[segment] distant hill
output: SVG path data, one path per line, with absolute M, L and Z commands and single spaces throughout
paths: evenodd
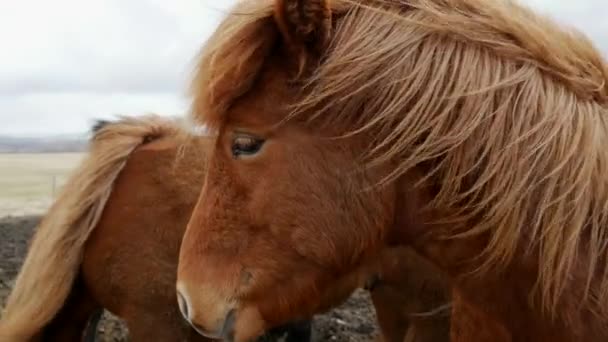
M 88 139 L 86 135 L 82 134 L 83 135 L 68 135 L 58 136 L 36 137 L 27 137 L 5 136 L 0 135 L 0 153 L 51 153 L 74 152 L 81 152 L 86 150 Z

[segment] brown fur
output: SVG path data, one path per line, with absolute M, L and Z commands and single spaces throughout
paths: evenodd
M 282 308 L 282 318 L 318 310 L 326 293 L 348 290 L 348 279 L 387 242 L 411 244 L 452 276 L 464 302 L 473 306 L 481 316 L 500 323 L 514 340 L 605 340 L 608 336 L 608 272 L 606 268 L 608 204 L 608 106 L 608 65 L 587 38 L 577 32 L 565 30 L 512 1 L 462 0 L 375 1 L 328 1 L 334 27 L 327 48 L 299 82 L 292 45 L 303 46 L 298 35 L 277 28 L 292 18 L 281 10 L 290 4 L 304 7 L 306 0 L 278 0 L 275 10 L 269 1 L 247 2 L 245 15 L 230 15 L 207 43 L 193 85 L 193 114 L 219 134 L 211 159 L 208 179 L 186 234 L 180 258 L 178 282 L 188 291 L 199 289 L 193 305 L 214 320 L 231 308 L 242 312 L 235 328 L 241 338 L 279 320 L 267 310 L 276 303 Z M 260 154 L 240 160 L 229 155 L 233 135 L 243 132 L 267 140 Z M 261 288 L 272 288 L 273 299 L 263 295 Z M 256 281 L 239 282 L 243 275 Z M 222 240 L 224 248 L 210 247 Z
M 452 293 L 452 317 L 450 335 L 451 341 L 499 342 L 510 342 L 514 341 L 510 334 L 502 323 L 494 317 L 489 316 L 489 315 L 470 303 L 467 299 L 462 297 L 458 289 L 454 289 Z

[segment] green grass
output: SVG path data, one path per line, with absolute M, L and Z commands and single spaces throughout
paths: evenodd
M 51 202 L 54 195 L 64 183 L 72 170 L 77 166 L 83 156 L 83 153 L 42 153 L 0 154 L 0 214 L 10 214 L 17 208 L 29 211 L 24 207 L 35 203 L 39 207 L 43 207 Z

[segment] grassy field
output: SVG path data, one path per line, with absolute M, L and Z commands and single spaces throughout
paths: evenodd
M 75 168 L 82 157 L 83 153 L 44 153 L 36 154 L 25 153 L 21 154 L 0 154 L 0 216 L 38 213 L 44 210 L 51 203 L 53 196 L 65 181 L 71 171 Z

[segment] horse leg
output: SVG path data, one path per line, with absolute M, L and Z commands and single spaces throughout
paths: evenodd
M 374 288 L 370 290 L 371 298 L 376 314 L 378 324 L 380 328 L 382 342 L 403 342 L 410 325 L 408 318 L 404 313 L 401 295 L 397 290 L 384 284 L 379 284 Z
M 96 325 L 91 318 L 102 311 L 102 309 L 91 296 L 86 288 L 80 274 L 76 279 L 69 295 L 63 307 L 48 325 L 43 330 L 41 336 L 41 341 L 82 341 L 85 332 L 89 323 Z
M 365 286 L 370 292 L 381 333 L 381 339 L 385 342 L 420 341 L 445 342 L 449 340 L 449 316 L 442 312 L 434 312 L 443 309 L 449 301 L 449 285 L 447 281 L 435 266 L 419 255 L 412 248 L 392 247 L 384 250 L 378 259 L 379 263 L 371 266 L 376 269 L 377 276 L 369 279 Z
M 453 289 L 452 294 L 453 299 L 452 304 L 452 309 L 450 333 L 450 337 L 451 341 L 456 342 L 474 341 L 479 342 L 511 342 L 512 338 L 504 326 L 494 319 L 466 301 L 457 289 Z

